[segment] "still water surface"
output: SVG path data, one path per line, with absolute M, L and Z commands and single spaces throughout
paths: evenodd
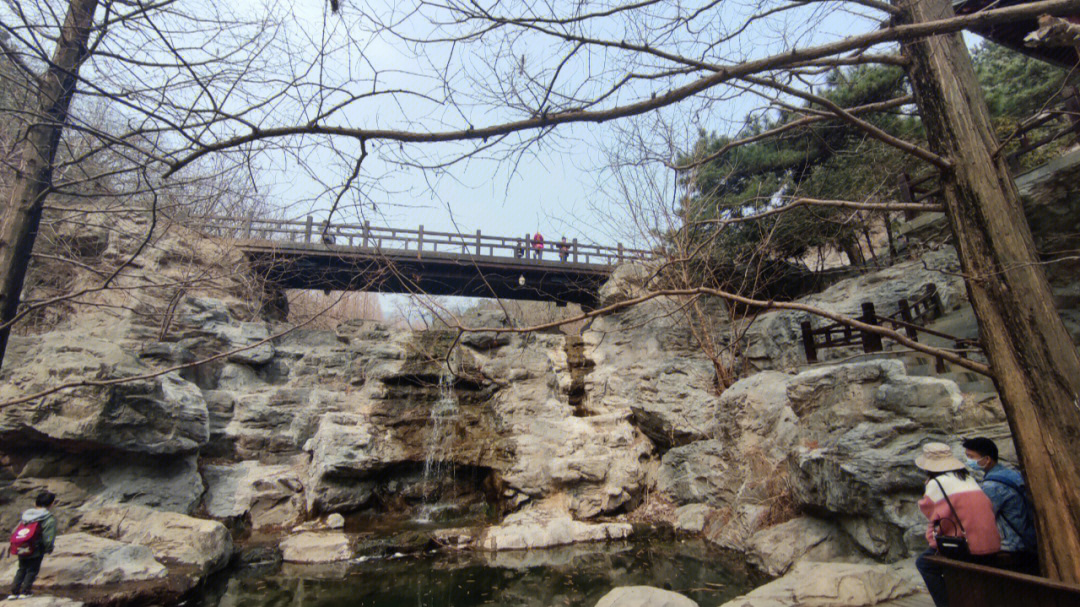
M 490 553 L 436 553 L 420 556 L 378 559 L 327 566 L 296 566 L 288 564 L 279 567 L 239 569 L 221 577 L 209 590 L 203 602 L 205 607 L 458 607 L 490 606 L 511 607 L 591 607 L 614 586 L 643 585 L 663 587 L 685 594 L 703 606 L 712 607 L 745 592 L 763 581 L 729 553 L 716 549 L 701 540 L 651 539 L 611 543 L 595 543 L 543 550 Z

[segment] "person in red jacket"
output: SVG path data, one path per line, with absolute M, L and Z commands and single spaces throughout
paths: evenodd
M 532 241 L 533 250 L 535 258 L 541 260 L 544 247 L 544 239 L 542 235 L 537 231 L 534 235 Z
M 935 534 L 965 537 L 970 554 L 966 559 L 975 562 L 988 562 L 1002 548 L 991 501 L 946 444 L 933 442 L 923 445 L 921 455 L 915 459 L 916 466 L 928 473 L 924 495 L 917 504 L 928 520 L 926 535 L 930 548 L 916 559 L 916 565 L 936 606 L 947 606 L 947 595 L 943 576 L 940 568 L 926 559 L 939 553 Z

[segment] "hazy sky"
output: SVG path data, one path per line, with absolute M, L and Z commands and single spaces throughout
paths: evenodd
M 547 139 L 520 156 L 499 160 L 474 159 L 439 171 L 408 169 L 385 162 L 385 148 L 375 147 L 365 164 L 364 173 L 369 182 L 358 187 L 377 209 L 374 214 L 365 202 L 360 211 L 374 223 L 413 228 L 422 223 L 428 230 L 472 232 L 478 229 L 490 234 L 515 235 L 538 230 L 550 238 L 562 236 L 606 244 L 632 237 L 620 228 L 624 205 L 609 168 L 609 152 L 620 145 L 619 131 L 628 128 L 626 123 L 610 124 L 580 124 L 560 128 L 557 138 Z M 371 64 L 388 71 L 380 76 L 380 84 L 390 87 L 395 80 L 406 82 L 415 74 L 430 72 L 435 61 L 442 60 L 440 48 L 419 56 L 404 42 L 373 35 L 367 42 L 350 24 L 354 18 L 346 1 L 344 17 L 325 16 L 317 3 L 301 3 L 293 9 L 298 25 L 307 31 L 328 30 L 331 41 L 336 34 L 333 21 L 340 18 L 352 39 L 362 39 L 363 51 L 336 50 L 328 55 L 327 70 L 336 74 L 361 73 Z M 790 14 L 782 24 L 772 23 L 744 38 L 729 53 L 745 57 L 764 55 L 791 41 L 786 37 L 792 31 L 800 31 L 795 46 L 808 46 L 874 27 L 845 12 L 826 12 L 818 5 Z M 461 112 L 406 98 L 365 104 L 362 111 L 349 114 L 354 126 L 381 127 L 406 123 L 410 131 L 429 126 L 434 129 L 462 128 L 464 118 L 478 126 L 522 117 L 509 112 L 500 113 L 478 104 Z M 693 100 L 667 109 L 659 117 L 675 136 L 675 144 L 684 149 L 693 143 L 699 128 L 730 133 L 760 101 L 752 98 L 735 98 L 721 105 L 713 104 L 706 109 Z M 282 165 L 279 172 L 271 173 L 273 198 L 284 201 L 301 197 L 316 187 L 291 167 Z M 482 71 L 485 50 L 463 47 L 453 59 L 464 70 Z M 547 46 L 541 38 L 527 43 L 518 42 L 523 61 L 544 63 Z M 721 17 L 735 20 L 753 6 L 734 2 L 721 5 Z M 427 144 L 422 153 L 436 159 L 448 151 L 450 146 Z M 672 175 L 661 175 L 664 200 L 670 200 L 673 189 Z M 407 33 L 421 34 L 422 22 L 404 21 L 401 27 Z M 348 206 L 334 220 L 355 220 L 357 209 Z M 651 136 L 648 117 L 634 125 L 645 138 Z M 315 151 L 309 163 L 331 162 L 324 154 Z M 302 216 L 312 207 L 290 208 L 289 215 Z M 328 207 L 329 196 L 315 203 L 315 212 Z M 572 82 L 577 75 L 571 67 L 563 77 Z M 598 32 L 617 40 L 620 32 Z M 525 56 L 535 48 L 537 56 Z

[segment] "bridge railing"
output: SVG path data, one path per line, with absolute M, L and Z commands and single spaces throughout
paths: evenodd
M 417 229 L 408 229 L 374 226 L 367 222 L 361 224 L 333 223 L 329 225 L 309 217 L 305 220 L 276 220 L 212 216 L 201 219 L 197 227 L 208 234 L 242 240 L 251 240 L 327 247 L 331 249 L 355 248 L 391 252 L 414 251 L 420 258 L 425 251 L 474 256 L 529 258 L 535 255 L 530 236 L 513 237 L 484 235 L 479 229 L 474 233 L 451 233 L 425 230 L 423 224 Z M 578 242 L 576 238 L 564 244 L 559 241 L 545 241 L 542 251 L 548 260 L 561 260 L 560 251 L 565 246 L 566 262 L 590 265 L 610 265 L 624 261 L 653 259 L 653 251 L 627 248 L 620 244 L 612 247 Z

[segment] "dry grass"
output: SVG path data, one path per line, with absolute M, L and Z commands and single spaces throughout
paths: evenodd
M 641 505 L 626 515 L 627 522 L 654 524 L 660 522 L 674 522 L 677 505 L 671 501 L 665 496 L 654 491 L 646 495 Z
M 744 451 L 744 460 L 748 479 L 759 479 L 748 481 L 748 488 L 760 496 L 761 504 L 768 508 L 759 521 L 763 527 L 768 527 L 792 520 L 799 514 L 797 505 L 792 494 L 786 466 L 782 462 L 776 463 L 772 462 L 761 448 L 752 448 Z
M 363 292 L 345 292 L 333 291 L 326 293 L 318 291 L 290 290 L 287 294 L 289 305 L 289 321 L 293 323 L 301 323 L 321 313 L 329 307 L 331 308 L 308 325 L 309 328 L 329 330 L 334 328 L 343 321 L 360 319 L 382 321 L 383 314 L 376 294 Z

